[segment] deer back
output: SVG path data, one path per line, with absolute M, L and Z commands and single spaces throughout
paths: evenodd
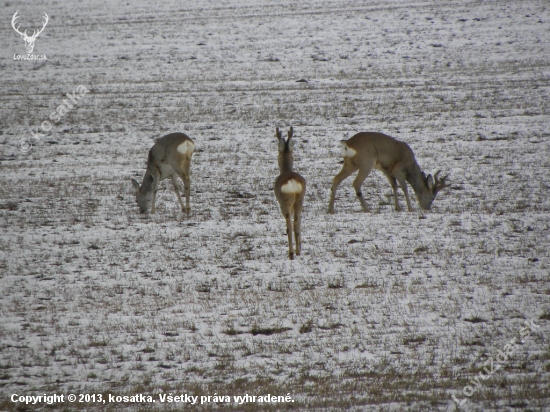
M 370 132 L 362 132 L 355 135 L 346 141 L 343 141 L 343 155 L 349 157 L 355 163 L 359 164 L 369 161 L 374 161 L 374 167 L 383 171 L 391 173 L 397 168 L 408 170 L 413 168 L 416 163 L 413 151 L 407 144 L 382 133 Z
M 182 166 L 190 163 L 194 149 L 194 144 L 193 140 L 183 133 L 172 133 L 156 140 L 155 145 L 151 148 L 148 161 L 148 169 L 152 170 L 155 166 L 160 172 L 160 181 L 171 175 L 174 171 L 181 172 Z

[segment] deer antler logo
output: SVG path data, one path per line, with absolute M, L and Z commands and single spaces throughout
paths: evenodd
M 26 32 L 27 30 L 23 32 L 19 31 L 20 23 L 16 28 L 16 21 L 18 17 L 18 11 L 16 11 L 12 19 L 12 26 L 17 33 L 21 35 L 26 44 L 26 50 L 28 54 L 32 53 L 35 45 L 35 42 L 37 38 L 47 25 L 49 19 L 48 15 L 44 12 L 44 20 L 42 28 L 38 30 L 33 30 L 33 36 L 28 36 Z

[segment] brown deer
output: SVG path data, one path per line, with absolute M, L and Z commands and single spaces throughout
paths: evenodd
M 280 173 L 274 184 L 274 191 L 286 223 L 289 247 L 289 259 L 294 259 L 293 240 L 292 236 L 293 228 L 296 242 L 296 255 L 300 255 L 301 249 L 301 235 L 300 230 L 301 216 L 306 186 L 306 182 L 304 178 L 293 170 L 293 154 L 294 140 L 291 140 L 294 128 L 290 127 L 286 141 L 277 127 L 276 129 L 276 136 L 278 140 L 278 161 Z M 292 214 L 294 214 L 294 225 L 292 228 Z
M 344 159 L 344 164 L 342 169 L 334 178 L 332 186 L 328 213 L 334 213 L 334 205 L 336 190 L 342 181 L 358 170 L 358 174 L 353 182 L 353 186 L 364 211 L 368 213 L 369 209 L 361 191 L 362 184 L 373 168 L 380 170 L 385 174 L 392 186 L 396 210 L 400 211 L 397 195 L 397 181 L 404 192 L 409 212 L 413 211 L 407 189 L 407 182 L 411 185 L 422 209 L 429 210 L 438 192 L 449 186 L 446 182 L 448 175 L 438 180 L 439 170 L 434 176 L 430 175 L 426 176 L 421 170 L 415 159 L 413 151 L 407 144 L 382 133 L 368 132 L 361 132 L 342 142 L 342 155 Z
M 141 213 L 148 213 L 151 208 L 151 214 L 155 214 L 155 201 L 158 184 L 170 176 L 176 193 L 183 212 L 190 213 L 190 170 L 191 158 L 194 151 L 194 142 L 186 135 L 182 133 L 172 133 L 158 139 L 152 147 L 149 152 L 147 163 L 147 169 L 143 178 L 141 186 L 135 179 L 132 179 L 133 186 L 136 191 L 136 199 Z M 176 176 L 180 177 L 184 184 L 186 200 L 185 207 L 179 192 Z

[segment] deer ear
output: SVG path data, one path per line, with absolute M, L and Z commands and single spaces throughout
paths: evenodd
M 282 133 L 280 131 L 278 127 L 276 129 L 276 138 L 280 141 L 282 137 Z
M 432 190 L 434 186 L 434 181 L 432 175 L 430 175 L 432 174 L 428 175 L 426 179 L 426 183 L 429 189 Z
M 133 186 L 137 193 L 138 191 L 139 193 L 140 187 L 140 186 L 138 182 L 134 179 L 131 179 Z

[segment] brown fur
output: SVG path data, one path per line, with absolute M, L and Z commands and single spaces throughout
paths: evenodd
M 429 209 L 438 191 L 446 187 L 445 178 L 438 180 L 435 174 L 435 182 L 431 175 L 426 177 L 416 162 L 412 149 L 405 143 L 381 133 L 369 132 L 363 132 L 355 135 L 343 143 L 356 152 L 354 156 L 344 158 L 344 164 L 342 170 L 335 176 L 331 190 L 331 195 L 329 205 L 329 213 L 334 213 L 334 204 L 336 191 L 341 182 L 358 170 L 358 174 L 353 183 L 356 194 L 365 212 L 369 210 L 361 191 L 362 184 L 373 168 L 380 170 L 386 175 L 393 190 L 396 211 L 401 210 L 397 197 L 397 182 L 404 192 L 409 212 L 413 210 L 409 197 L 407 187 L 407 182 L 411 185 L 416 194 L 422 209 Z
M 136 193 L 136 199 L 142 213 L 147 213 L 150 206 L 152 215 L 155 213 L 155 201 L 158 184 L 163 180 L 170 177 L 171 179 L 180 204 L 183 211 L 189 214 L 190 210 L 190 168 L 192 153 L 180 153 L 177 149 L 179 145 L 187 141 L 195 145 L 189 137 L 182 133 L 172 133 L 156 140 L 148 155 L 147 168 L 146 172 L 143 178 L 141 186 L 133 178 L 132 180 Z M 179 192 L 176 176 L 180 177 L 184 184 L 186 200 L 186 204 L 184 205 Z
M 289 259 L 294 259 L 293 239 L 292 232 L 294 233 L 296 244 L 296 255 L 300 255 L 301 251 L 301 235 L 300 231 L 301 217 L 306 186 L 306 181 L 302 176 L 292 170 L 293 166 L 292 144 L 289 144 L 293 131 L 291 127 L 288 135 L 288 139 L 286 142 L 277 128 L 276 136 L 279 142 L 279 155 L 278 160 L 279 162 L 280 174 L 275 181 L 274 186 L 275 195 L 279 203 L 283 216 L 286 221 L 289 249 Z M 282 193 L 281 187 L 291 179 L 295 180 L 301 184 L 302 188 L 301 193 Z M 294 221 L 292 225 L 292 217 L 294 217 Z

